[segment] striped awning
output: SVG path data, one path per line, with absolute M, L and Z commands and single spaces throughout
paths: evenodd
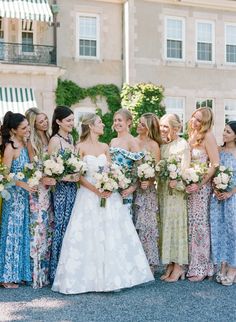
M 26 110 L 33 107 L 37 107 L 33 89 L 31 88 L 20 88 L 4 87 L 0 87 L 0 118 L 2 119 L 5 114 L 7 111 L 11 111 L 15 113 L 20 113 L 25 114 Z
M 0 0 L 0 17 L 11 18 L 41 21 L 51 22 L 53 21 L 53 17 L 48 0 Z

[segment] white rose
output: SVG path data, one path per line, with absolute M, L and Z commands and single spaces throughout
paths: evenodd
M 213 181 L 215 185 L 217 185 L 221 183 L 221 178 L 218 176 L 214 178 Z
M 174 164 L 170 164 L 168 167 L 168 171 L 171 172 L 175 172 L 177 170 L 177 166 Z
M 219 169 L 222 173 L 223 172 L 226 170 L 226 167 L 224 166 L 220 166 Z
M 171 179 L 176 179 L 177 177 L 177 172 L 170 172 L 169 176 L 170 176 Z
M 229 181 L 229 176 L 227 174 L 223 173 L 221 175 L 221 180 L 223 184 L 227 184 Z

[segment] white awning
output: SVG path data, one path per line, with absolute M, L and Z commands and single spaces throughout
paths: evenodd
M 0 0 L 0 17 L 11 18 L 41 21 L 51 22 L 53 21 L 53 17 L 48 0 Z
M 15 113 L 20 113 L 25 114 L 26 110 L 33 107 L 37 107 L 33 89 L 31 88 L 20 88 L 4 87 L 0 87 L 0 119 L 3 119 L 4 116 L 7 111 L 11 111 Z

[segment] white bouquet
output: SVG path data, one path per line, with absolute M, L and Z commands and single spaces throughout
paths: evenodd
M 99 167 L 98 171 L 95 173 L 94 174 L 94 179 L 96 180 L 95 187 L 101 192 L 107 191 L 111 192 L 118 189 L 119 187 L 116 176 L 114 176 L 114 168 L 111 167 L 113 166 L 106 166 L 102 167 Z M 106 203 L 106 198 L 101 198 L 100 205 L 101 207 L 105 207 Z
M 142 164 L 138 166 L 137 167 L 137 175 L 140 180 L 143 181 L 149 180 L 155 178 L 156 172 L 156 163 L 155 159 L 150 152 L 146 152 L 143 159 L 142 160 Z
M 190 164 L 190 168 L 186 169 L 182 174 L 182 178 L 185 183 L 187 186 L 192 184 L 194 183 L 196 184 L 201 183 L 204 176 L 207 172 L 208 168 L 206 163 L 193 162 Z
M 16 176 L 12 173 L 9 173 L 9 169 L 4 164 L 0 163 L 0 194 L 3 199 L 9 200 L 11 196 L 8 190 L 14 183 L 14 176 Z
M 46 154 L 44 155 L 43 166 L 43 171 L 44 175 L 51 177 L 52 177 L 57 180 L 59 180 L 64 176 L 64 172 L 65 168 L 64 168 L 62 156 L 58 153 L 55 153 L 51 155 Z
M 231 190 L 232 188 L 232 180 L 233 172 L 232 168 L 228 168 L 222 165 L 221 165 L 217 167 L 213 180 L 214 190 L 216 190 L 220 192 L 226 192 Z
M 33 162 L 31 163 L 29 163 L 25 164 L 23 171 L 24 177 L 26 178 L 27 182 L 28 183 L 30 187 L 38 186 L 43 174 L 42 175 L 42 171 L 38 170 L 37 164 Z
M 160 180 L 164 181 L 171 180 L 175 180 L 180 181 L 181 179 L 181 160 L 180 158 L 176 156 L 176 157 L 173 156 L 169 158 L 161 160 L 158 164 L 157 164 L 155 169 L 158 174 Z M 172 195 L 172 190 L 169 186 L 169 194 Z

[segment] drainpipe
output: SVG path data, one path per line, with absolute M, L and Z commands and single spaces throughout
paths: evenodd
M 52 22 L 53 30 L 53 40 L 54 52 L 54 56 L 53 58 L 55 63 L 57 64 L 57 27 L 59 27 L 59 22 L 57 20 L 57 16 L 59 11 L 59 7 L 57 3 L 57 0 L 53 0 L 53 4 L 51 6 L 52 11 L 53 15 L 53 24 Z

